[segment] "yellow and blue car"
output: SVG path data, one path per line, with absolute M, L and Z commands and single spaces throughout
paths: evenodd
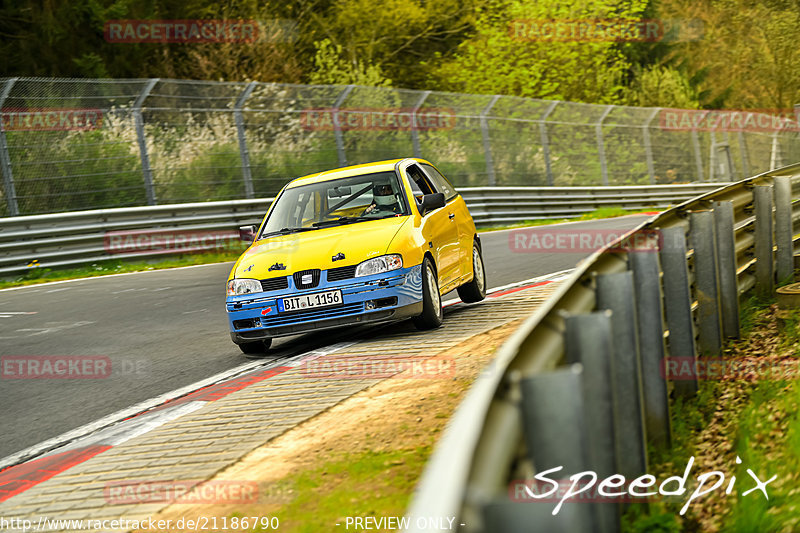
M 340 168 L 294 179 L 280 191 L 259 227 L 247 226 L 240 228 L 240 237 L 252 243 L 236 262 L 228 278 L 226 303 L 232 340 L 245 353 L 261 353 L 270 347 L 272 338 L 356 324 L 370 324 L 410 318 L 419 329 L 437 328 L 443 321 L 441 296 L 456 288 L 462 301 L 472 304 L 485 298 L 486 286 L 480 239 L 463 198 L 436 168 L 424 159 L 408 158 Z

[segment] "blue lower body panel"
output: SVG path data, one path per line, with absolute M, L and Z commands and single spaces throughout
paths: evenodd
M 290 275 L 290 289 L 228 297 L 226 303 L 232 340 L 238 344 L 262 339 L 278 337 L 349 325 L 373 323 L 396 320 L 418 315 L 422 312 L 422 287 L 421 264 L 390 272 L 332 282 L 327 282 L 327 274 L 323 271 L 319 284 L 312 289 L 300 290 L 295 288 Z M 336 290 L 341 290 L 342 303 L 334 306 L 286 312 L 280 312 L 278 301 L 282 299 Z

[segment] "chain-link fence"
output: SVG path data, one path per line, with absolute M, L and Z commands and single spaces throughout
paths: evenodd
M 740 178 L 800 159 L 800 143 L 794 121 L 787 118 L 750 127 L 710 127 L 702 112 L 597 105 L 518 98 L 351 86 L 324 86 L 160 80 L 0 79 L 0 169 L 2 173 L 0 216 L 86 209 L 272 196 L 291 178 L 344 165 L 416 155 L 433 161 L 458 186 L 514 185 L 543 186 L 651 184 L 721 181 Z

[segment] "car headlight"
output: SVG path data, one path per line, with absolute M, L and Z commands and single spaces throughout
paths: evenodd
M 397 254 L 390 254 L 367 260 L 361 263 L 356 267 L 355 276 L 356 277 L 366 276 L 390 271 L 402 268 L 403 264 L 401 255 Z
M 234 296 L 252 293 L 263 292 L 262 284 L 259 280 L 243 278 L 236 278 L 229 281 L 227 287 L 227 296 Z

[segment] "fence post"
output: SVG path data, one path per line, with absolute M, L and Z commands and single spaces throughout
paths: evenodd
M 488 104 L 480 114 L 480 124 L 487 172 L 488 186 L 496 186 L 496 178 L 493 160 L 491 150 L 491 145 L 489 135 L 489 127 L 486 117 L 492 108 L 500 97 L 499 95 L 494 95 Z
M 339 120 L 339 108 L 352 91 L 356 85 L 347 85 L 341 94 L 337 98 L 334 104 L 333 111 L 333 117 L 335 140 L 337 148 L 338 160 L 340 166 L 346 166 L 347 162 L 341 127 Z
M 646 161 L 648 170 L 649 180 L 651 184 L 655 184 L 655 173 L 650 134 L 649 129 L 651 123 L 662 109 L 663 108 L 656 108 L 648 118 L 646 122 L 643 126 L 643 141 L 645 149 Z
M 663 270 L 664 303 L 667 325 L 669 332 L 668 343 L 670 356 L 689 360 L 691 368 L 695 369 L 696 352 L 693 317 L 691 307 L 692 303 L 686 255 L 687 251 L 685 229 L 682 225 L 661 229 L 661 245 L 660 258 Z M 696 372 L 692 372 L 690 376 L 680 376 L 672 381 L 676 393 L 684 397 L 692 397 L 697 393 L 698 387 Z M 664 379 L 670 378 L 669 370 L 673 367 L 665 363 L 664 372 Z
M 780 145 L 778 139 L 778 135 L 781 128 L 773 132 L 772 138 L 772 142 L 770 154 L 770 170 L 778 168 L 782 165 L 782 157 L 780 149 Z
M 745 179 L 750 176 L 749 165 L 749 158 L 747 146 L 743 131 L 739 131 L 737 135 L 740 151 L 740 155 L 742 167 L 742 179 Z
M 692 143 L 695 156 L 695 160 L 697 176 L 697 180 L 694 181 L 703 182 L 704 180 L 704 175 L 703 166 L 702 153 L 699 140 L 699 136 L 697 130 L 693 128 L 691 132 Z
M 633 277 L 631 271 L 601 275 L 596 277 L 597 309 L 611 311 L 611 325 L 613 337 L 613 376 L 616 400 L 615 407 L 616 413 L 614 430 L 616 437 L 617 472 L 629 478 L 635 478 L 647 472 L 646 438 L 645 434 L 640 353 L 638 349 L 637 326 L 638 322 L 634 306 L 635 299 Z
M 605 119 L 615 106 L 611 105 L 608 105 L 602 114 L 595 126 L 596 130 L 598 153 L 599 160 L 601 168 L 601 177 L 603 186 L 608 186 L 608 174 L 605 154 L 604 145 L 604 139 L 602 127 Z
M 540 135 L 540 141 L 542 146 L 545 165 L 546 178 L 548 186 L 553 186 L 554 182 L 549 143 L 549 138 L 546 121 L 559 103 L 559 101 L 553 101 L 549 106 L 541 118 L 539 123 Z
M 0 172 L 2 172 L 4 189 L 9 216 L 15 216 L 19 215 L 19 211 L 10 157 L 5 132 L 2 125 L 2 119 L 1 115 L 3 106 L 18 78 L 11 78 L 6 81 L 0 95 Z
M 159 78 L 149 80 L 133 105 L 133 112 L 142 168 L 146 196 L 148 205 L 156 205 L 157 203 L 149 157 L 144 130 L 142 113 L 141 109 L 144 102 L 152 90 L 159 81 Z
M 417 127 L 416 116 L 417 113 L 425 101 L 432 91 L 427 90 L 422 92 L 420 99 L 417 102 L 412 111 L 411 120 L 411 131 L 413 151 L 415 157 L 420 158 L 422 157 L 421 152 L 421 148 L 419 138 L 419 131 Z
M 247 147 L 245 126 L 242 114 L 242 107 L 253 91 L 257 82 L 249 82 L 242 93 L 237 99 L 234 110 L 235 121 L 242 165 L 242 170 L 245 192 L 245 197 L 249 199 L 254 198 L 254 191 L 248 147 Z
M 755 228 L 755 251 L 756 265 L 755 269 L 756 281 L 756 292 L 761 298 L 771 297 L 774 289 L 773 238 L 773 195 L 772 186 L 766 185 L 754 186 Z
M 719 354 L 722 344 L 722 329 L 720 315 L 717 247 L 714 229 L 714 216 L 712 210 L 690 212 L 690 244 L 693 250 L 694 271 L 698 305 L 698 348 L 701 356 L 715 356 Z
M 587 458 L 589 469 L 597 473 L 598 479 L 605 479 L 615 474 L 617 470 L 615 427 L 617 426 L 615 401 L 614 367 L 611 316 L 611 311 L 606 311 L 570 316 L 565 318 L 565 358 L 568 363 L 580 363 L 583 368 L 581 387 L 583 391 L 586 432 L 591 439 L 592 445 L 588 447 Z M 612 533 L 619 530 L 618 505 L 605 504 L 600 506 L 595 506 L 595 514 L 600 531 Z
M 775 215 L 775 238 L 777 247 L 776 270 L 778 283 L 784 283 L 793 281 L 794 268 L 793 261 L 793 234 L 791 181 L 791 177 L 775 177 L 773 181 L 774 187 Z
M 642 374 L 645 412 L 646 432 L 649 441 L 660 447 L 669 447 L 671 440 L 671 425 L 669 411 L 667 384 L 663 369 L 665 352 L 660 269 L 657 251 L 630 251 L 627 256 L 634 278 L 639 335 L 639 348 L 642 360 Z
M 721 320 L 723 336 L 727 338 L 739 338 L 739 299 L 734 228 L 734 212 L 733 203 L 729 201 L 713 203 L 713 212 L 717 250 Z

